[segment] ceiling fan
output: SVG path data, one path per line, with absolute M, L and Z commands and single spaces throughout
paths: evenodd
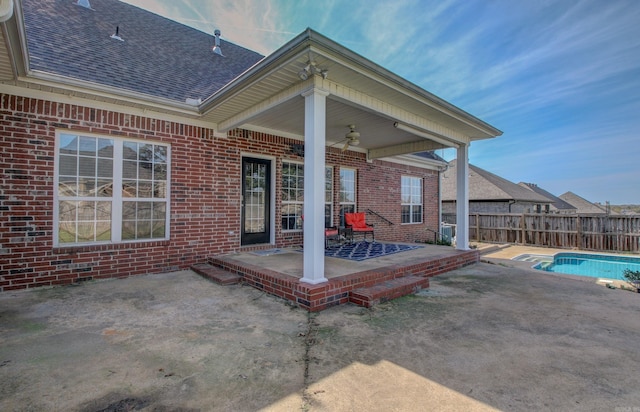
M 350 130 L 347 134 L 346 132 L 345 138 L 341 141 L 336 143 L 340 143 L 344 141 L 345 143 L 342 149 L 342 151 L 346 151 L 347 150 L 349 146 L 356 146 L 360 144 L 360 139 L 359 141 L 360 134 L 356 129 L 356 125 L 350 125 L 348 126 Z

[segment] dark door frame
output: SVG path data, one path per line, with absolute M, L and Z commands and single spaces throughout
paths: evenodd
M 272 160 L 248 156 L 243 156 L 241 162 L 242 171 L 241 172 L 241 189 L 242 193 L 241 214 L 241 245 L 249 245 L 267 243 L 271 242 L 271 229 L 272 225 L 271 212 L 271 188 Z M 257 190 L 252 194 L 248 191 L 247 184 L 254 176 L 247 176 L 247 166 L 250 164 L 264 166 L 264 176 L 257 176 L 256 178 L 263 181 L 259 185 L 258 189 L 263 189 L 263 191 Z M 248 223 L 256 226 L 252 229 L 248 228 Z M 252 208 L 251 216 L 248 215 L 248 208 Z M 255 208 L 258 207 L 262 207 L 261 211 Z

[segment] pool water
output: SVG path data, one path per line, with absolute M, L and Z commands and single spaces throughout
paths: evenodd
M 541 261 L 533 268 L 545 271 L 550 272 L 583 276 L 597 278 L 603 278 L 621 280 L 625 280 L 623 274 L 625 269 L 636 271 L 640 271 L 640 258 L 623 256 L 574 253 L 558 253 L 553 256 L 553 260 L 547 261 Z

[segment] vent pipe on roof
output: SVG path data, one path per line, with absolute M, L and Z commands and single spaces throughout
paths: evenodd
M 119 26 L 116 26 L 116 30 L 115 33 L 110 36 L 110 38 L 121 41 L 125 41 L 119 35 Z
M 215 43 L 215 44 L 212 50 L 214 54 L 215 54 L 219 55 L 223 57 L 225 56 L 223 55 L 220 47 L 220 34 L 221 34 L 220 30 L 216 29 L 215 31 L 214 29 Z
M 91 6 L 89 0 L 77 0 L 77 5 L 90 9 L 91 9 Z

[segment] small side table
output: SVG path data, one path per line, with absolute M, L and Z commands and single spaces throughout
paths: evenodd
M 353 242 L 353 229 L 350 227 L 340 227 L 339 230 L 339 235 L 345 239 L 345 243 L 352 244 Z

